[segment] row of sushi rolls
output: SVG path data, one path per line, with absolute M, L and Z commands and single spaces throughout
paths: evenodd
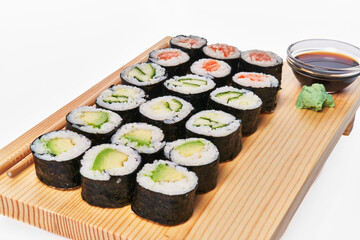
M 80 106 L 66 115 L 66 130 L 53 131 L 42 135 L 33 141 L 30 147 L 34 157 L 36 175 L 41 182 L 52 187 L 62 189 L 71 189 L 81 186 L 81 196 L 89 205 L 106 208 L 118 208 L 131 204 L 132 211 L 140 217 L 165 225 L 177 225 L 188 220 L 193 212 L 196 194 L 208 192 L 216 188 L 219 164 L 233 160 L 242 149 L 242 136 L 248 136 L 256 131 L 261 113 L 272 113 L 276 106 L 276 99 L 280 86 L 283 60 L 273 52 L 258 50 L 241 51 L 236 47 L 225 44 L 207 44 L 207 40 L 201 37 L 178 35 L 170 40 L 170 47 L 151 51 L 147 62 L 139 63 L 125 69 L 120 73 L 121 84 L 112 86 L 100 94 L 96 100 L 96 106 Z

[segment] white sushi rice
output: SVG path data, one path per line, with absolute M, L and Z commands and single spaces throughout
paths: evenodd
M 266 51 L 254 49 L 255 50 L 250 50 L 242 52 L 241 54 L 241 58 L 247 62 L 251 64 L 260 66 L 265 67 L 276 66 L 274 65 L 282 64 L 283 60 L 276 54 L 270 51 Z M 272 59 L 269 61 L 257 61 L 254 59 L 250 57 L 250 54 L 254 52 L 258 52 L 267 54 Z
M 225 44 L 221 44 L 217 43 L 217 44 L 212 44 L 204 47 L 203 50 L 203 51 L 207 56 L 218 59 L 232 59 L 239 58 L 241 53 L 239 49 L 233 46 L 232 46 Z M 223 52 L 218 50 L 214 51 L 215 50 L 211 49 L 211 46 L 218 45 L 218 44 L 220 45 L 231 47 L 235 48 L 234 49 L 234 52 L 230 53 L 226 58 Z
M 198 183 L 198 178 L 194 172 L 189 171 L 184 167 L 180 166 L 175 163 L 170 161 L 160 160 L 156 160 L 150 164 L 146 164 L 137 175 L 137 181 L 140 186 L 151 191 L 161 193 L 167 195 L 181 195 L 189 192 L 195 189 Z M 184 174 L 186 177 L 178 181 L 172 182 L 173 181 L 168 182 L 164 181 L 156 182 L 151 179 L 152 173 L 157 167 L 160 164 L 165 164 Z
M 149 81 L 143 82 L 140 81 L 133 76 L 128 76 L 129 72 L 135 68 L 144 64 L 150 64 L 148 63 L 140 63 L 133 65 L 125 69 L 121 72 L 121 78 L 125 79 L 128 82 L 136 86 L 146 86 L 155 84 L 164 80 L 167 78 L 166 72 L 165 68 L 162 67 L 158 64 L 154 63 L 150 63 L 155 70 L 155 74 Z
M 176 66 L 183 63 L 187 62 L 190 58 L 188 54 L 184 52 L 179 49 L 173 48 L 165 48 L 163 49 L 155 50 L 150 53 L 149 59 L 150 61 L 166 67 Z M 161 59 L 157 56 L 160 56 L 158 55 L 165 52 L 178 52 L 180 55 L 177 57 L 173 57 L 167 60 Z
M 156 152 L 163 148 L 165 144 L 163 131 L 159 128 L 155 126 L 145 123 L 130 123 L 122 126 L 112 137 L 111 141 L 114 145 L 115 144 L 123 145 L 131 147 L 135 149 L 139 152 L 142 153 L 151 154 Z M 122 136 L 126 134 L 133 131 L 137 130 L 139 129 L 143 129 L 152 131 L 151 142 L 148 146 L 139 146 L 137 142 L 131 141 Z
M 138 152 L 129 147 L 120 145 L 110 144 L 104 144 L 98 145 L 93 147 L 86 152 L 83 157 L 81 161 L 81 166 L 80 171 L 81 175 L 87 178 L 94 180 L 100 180 L 105 181 L 110 180 L 111 176 L 122 176 L 127 175 L 133 173 L 137 169 L 141 162 L 141 158 Z M 103 150 L 109 148 L 119 151 L 124 154 L 128 155 L 128 160 L 124 162 L 122 167 L 103 170 L 101 171 L 97 170 L 93 170 L 94 161 L 99 153 Z
M 190 69 L 193 74 L 195 74 L 203 76 L 208 76 L 218 78 L 224 77 L 230 74 L 231 70 L 231 69 L 230 65 L 225 62 L 220 60 L 216 60 L 207 58 L 204 58 L 197 61 L 192 64 Z M 219 69 L 218 69 L 215 71 L 210 72 L 203 68 L 204 62 L 205 64 L 208 60 L 212 60 L 217 61 L 220 65 Z
M 202 47 L 207 44 L 207 41 L 203 38 L 197 36 L 191 35 L 187 36 L 181 35 L 175 37 L 170 40 L 172 44 L 185 48 L 190 49 L 197 49 Z M 188 39 L 190 39 L 188 38 L 192 39 L 196 39 L 198 41 L 192 45 L 189 43 L 183 42 L 179 42 Z
M 216 84 L 213 80 L 208 77 L 201 76 L 192 74 L 187 74 L 189 75 L 181 76 L 182 77 L 175 76 L 174 78 L 167 80 L 164 82 L 164 86 L 168 89 L 174 91 L 184 94 L 196 94 L 208 91 L 209 90 L 214 88 Z M 178 85 L 182 83 L 179 80 L 188 78 L 203 80 L 207 82 L 207 84 L 205 85 L 201 85 L 198 87 L 190 87 L 186 84 Z
M 121 111 L 133 109 L 137 107 L 146 101 L 145 96 L 145 92 L 141 89 L 136 87 L 124 85 L 119 84 L 111 87 L 100 94 L 96 101 L 98 105 L 107 109 L 110 109 L 114 111 Z M 116 93 L 117 89 L 123 89 L 132 90 L 136 93 L 132 96 L 128 96 L 128 101 L 123 103 L 117 102 L 110 103 L 108 102 L 104 102 L 104 99 L 111 96 Z
M 279 82 L 274 76 L 266 74 L 254 72 L 239 72 L 233 76 L 233 81 L 238 84 L 245 87 L 261 88 L 268 87 L 277 87 L 279 86 Z M 245 77 L 243 78 L 239 78 L 239 76 L 243 75 L 247 75 L 245 74 L 253 74 L 258 75 L 261 77 L 261 81 L 252 81 L 249 76 L 249 78 Z
M 82 106 L 77 108 L 70 112 L 67 116 L 67 120 L 71 123 L 73 127 L 89 133 L 96 133 L 105 134 L 113 130 L 121 124 L 122 120 L 122 118 L 117 114 L 111 111 L 103 109 L 96 108 L 91 106 Z M 91 125 L 88 125 L 85 121 L 81 119 L 83 112 L 104 112 L 108 113 L 109 118 L 107 122 L 103 123 L 100 128 L 96 128 Z
M 164 151 L 165 157 L 175 162 L 180 165 L 185 166 L 199 166 L 206 165 L 213 162 L 218 159 L 219 155 L 218 149 L 214 144 L 207 140 L 202 138 L 188 138 L 186 139 L 180 139 L 172 142 L 168 142 L 165 146 Z M 205 144 L 203 149 L 199 152 L 187 157 L 182 156 L 176 148 L 181 145 L 188 142 L 192 142 L 193 141 L 200 141 Z
M 178 97 L 172 96 L 163 96 L 161 97 L 155 98 L 140 105 L 139 110 L 141 114 L 153 120 L 162 121 L 166 124 L 172 124 L 180 121 L 189 115 L 192 110 L 194 109 L 192 105 L 186 101 Z M 177 112 L 173 111 L 161 112 L 157 112 L 152 109 L 152 105 L 158 104 L 163 101 L 170 101 L 171 99 L 175 99 L 179 101 L 183 105 L 181 109 Z
M 211 99 L 216 102 L 225 105 L 230 106 L 237 109 L 246 110 L 251 109 L 255 109 L 261 106 L 262 104 L 262 100 L 255 94 L 251 91 L 243 89 L 240 89 L 228 86 L 225 86 L 218 88 L 211 92 L 210 95 Z M 243 95 L 234 100 L 227 102 L 227 100 L 215 96 L 220 93 L 229 92 L 227 91 L 238 92 L 239 92 L 243 94 Z
M 67 130 L 63 130 L 59 131 L 54 131 L 43 135 L 35 140 L 30 147 L 35 156 L 40 159 L 50 161 L 57 161 L 59 162 L 71 160 L 79 156 L 85 152 L 91 145 L 91 141 L 84 136 L 74 132 Z M 71 139 L 71 143 L 75 145 L 66 151 L 61 153 L 56 156 L 52 155 L 50 150 L 47 146 L 47 144 L 50 140 L 57 138 L 62 138 Z
M 199 134 L 211 137 L 221 137 L 226 136 L 232 133 L 237 130 L 240 126 L 241 125 L 241 121 L 240 120 L 236 120 L 235 116 L 219 110 L 205 110 L 199 112 L 191 117 L 186 123 L 186 128 L 190 131 Z M 215 113 L 222 116 L 222 120 L 218 122 L 222 124 L 227 124 L 227 126 L 222 127 L 213 129 L 209 126 L 194 126 L 195 121 L 200 118 L 205 116 L 208 113 Z

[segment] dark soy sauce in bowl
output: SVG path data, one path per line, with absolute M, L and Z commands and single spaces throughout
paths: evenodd
M 340 68 L 346 68 L 358 66 L 359 64 L 357 61 L 350 57 L 346 55 L 338 53 L 328 52 L 322 52 L 318 51 L 320 52 L 309 52 L 298 55 L 295 58 L 307 64 L 309 64 L 316 67 L 331 68 L 339 69 Z

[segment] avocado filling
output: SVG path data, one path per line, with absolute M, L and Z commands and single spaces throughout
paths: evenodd
M 162 182 L 160 181 L 169 182 L 175 182 L 185 178 L 185 176 L 182 172 L 178 171 L 171 167 L 165 164 L 160 163 L 152 173 L 151 178 L 154 182 Z
M 52 138 L 54 139 L 50 139 L 46 144 L 46 147 L 49 149 L 50 153 L 56 156 L 62 153 L 67 151 L 74 146 L 74 145 L 71 139 L 69 138 Z
M 219 114 L 210 112 L 203 115 L 203 116 L 195 120 L 193 126 L 199 127 L 202 126 L 208 126 L 212 128 L 213 129 L 221 128 L 226 126 L 229 124 L 226 124 L 222 123 L 223 116 Z
M 132 142 L 136 142 L 138 146 L 145 146 L 149 147 L 150 144 L 152 140 L 152 131 L 150 130 L 142 129 L 139 129 L 135 130 L 123 135 L 122 137 Z
M 172 111 L 176 112 L 180 111 L 180 110 L 183 106 L 183 105 L 179 100 L 175 99 L 171 99 L 170 101 L 160 101 L 157 103 L 152 105 L 151 107 L 155 112 L 160 113 L 167 113 Z
M 106 169 L 110 169 L 123 167 L 124 161 L 125 163 L 128 159 L 128 155 L 111 148 L 105 148 L 96 156 L 92 169 L 95 170 L 101 171 Z
M 98 111 L 100 112 L 83 112 L 79 119 L 81 119 L 87 123 L 87 124 L 92 126 L 95 128 L 100 128 L 103 124 L 107 122 L 109 118 L 109 114 L 106 112 Z
M 128 74 L 129 77 L 133 77 L 137 79 L 140 82 L 147 82 L 149 81 L 155 76 L 156 72 L 155 68 L 149 63 L 144 63 L 146 64 L 140 64 L 133 68 Z
M 181 155 L 185 157 L 189 157 L 197 153 L 201 152 L 204 148 L 205 144 L 201 141 L 199 140 L 195 140 L 197 141 L 192 141 L 184 143 L 179 146 L 175 148 L 179 153 Z
M 225 100 L 228 104 L 231 101 L 239 99 L 243 94 L 244 93 L 232 91 L 229 91 L 225 92 L 219 93 L 214 96 L 220 99 L 221 99 Z

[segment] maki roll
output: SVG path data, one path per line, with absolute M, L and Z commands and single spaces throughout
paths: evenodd
M 175 48 L 163 48 L 165 49 L 154 50 L 150 52 L 149 57 L 149 62 L 151 62 L 156 63 L 165 68 L 170 78 L 176 75 L 182 75 L 186 73 L 188 69 L 189 63 L 190 58 L 188 54 L 179 49 Z
M 228 86 L 224 86 L 213 91 L 210 95 L 208 108 L 211 109 L 222 110 L 229 113 L 233 115 L 237 118 L 241 120 L 242 124 L 242 135 L 249 135 L 255 132 L 259 121 L 262 103 L 261 99 L 251 91 L 243 89 L 239 89 L 232 87 Z
M 206 103 L 210 93 L 215 87 L 215 82 L 211 79 L 207 77 L 204 77 L 196 75 L 188 74 L 189 75 L 179 77 L 177 76 L 171 79 L 165 81 L 163 85 L 165 90 L 163 91 L 165 95 L 172 95 L 177 96 L 191 103 L 195 109 L 195 111 L 198 111 L 206 109 Z
M 178 97 L 172 96 L 163 96 L 151 100 L 141 105 L 139 110 L 140 112 L 140 120 L 147 123 L 154 125 L 160 128 L 164 131 L 166 141 L 172 141 L 176 139 L 185 137 L 185 123 L 189 118 L 194 108 L 191 104 L 184 100 Z
M 274 53 L 269 51 L 257 50 L 249 50 L 241 53 L 240 61 L 239 66 L 239 71 L 248 72 L 258 72 L 266 74 L 273 75 L 279 82 L 281 84 L 282 75 L 282 71 L 283 61 L 281 57 Z
M 138 117 L 139 117 L 138 110 L 139 105 L 146 102 L 145 96 L 145 92 L 141 89 L 136 87 L 123 85 L 119 84 L 119 85 L 112 86 L 108 89 L 101 93 L 96 100 L 96 105 L 97 107 L 113 111 L 121 116 L 123 120 L 123 123 L 127 123 L 137 121 Z
M 94 146 L 102 143 L 106 143 L 110 142 L 111 137 L 117 130 L 120 126 L 122 122 L 122 118 L 117 114 L 111 111 L 88 106 L 83 106 L 75 109 L 66 115 L 66 129 L 82 134 L 89 138 L 92 142 Z
M 239 153 L 241 151 L 242 147 L 241 120 L 237 120 L 234 116 L 228 113 L 222 111 L 216 110 L 206 110 L 198 113 L 192 116 L 186 123 L 186 137 L 198 137 L 207 139 L 211 141 L 218 148 L 220 155 L 220 163 L 233 160 Z
M 207 58 L 211 58 L 220 60 L 224 61 L 230 65 L 232 70 L 232 75 L 238 72 L 240 54 L 240 50 L 237 48 L 233 46 L 225 44 L 221 44 L 217 43 L 219 44 L 212 44 L 204 47 L 203 49 L 203 53 L 206 59 Z
M 136 177 L 136 173 L 140 166 L 141 162 L 141 157 L 137 152 L 129 147 L 110 144 L 103 144 L 91 148 L 85 153 L 81 162 L 81 166 L 80 170 L 81 176 L 81 186 L 82 188 L 81 195 L 84 201 L 94 206 L 113 208 L 121 207 L 131 203 L 135 186 Z
M 194 206 L 196 189 L 198 184 L 198 178 L 194 172 L 189 171 L 185 168 L 180 166 L 173 162 L 161 160 L 157 160 L 150 164 L 146 164 L 137 175 L 136 180 L 136 189 L 131 208 L 134 213 L 141 217 L 164 225 L 176 225 L 187 221 L 192 215 Z
M 161 92 L 161 86 L 163 81 L 167 78 L 166 69 L 155 63 L 138 63 L 123 70 L 120 75 L 122 84 L 134 86 L 138 87 L 144 90 L 147 95 L 151 98 L 160 96 Z
M 151 163 L 156 159 L 163 158 L 163 147 L 165 146 L 164 137 L 163 131 L 159 128 L 149 124 L 143 123 L 130 123 L 122 126 L 112 137 L 112 143 L 131 147 L 138 151 L 141 155 L 142 163 Z
M 164 149 L 165 157 L 174 162 L 180 165 L 185 167 L 189 170 L 194 172 L 198 176 L 199 180 L 198 188 L 196 193 L 204 193 L 208 192 L 212 190 L 216 187 L 217 183 L 218 170 L 219 166 L 219 154 L 218 150 L 214 144 L 207 140 L 202 138 L 189 138 L 187 139 L 180 139 L 173 142 L 167 143 Z
M 204 38 L 192 35 L 187 36 L 183 35 L 179 35 L 175 37 L 173 37 L 170 41 L 170 47 L 173 48 L 177 48 L 189 54 L 191 60 L 189 61 L 193 62 L 201 57 L 203 47 L 207 45 L 207 40 Z
M 276 101 L 277 93 L 280 88 L 279 82 L 274 76 L 261 73 L 249 72 L 240 72 L 233 76 L 233 80 L 232 84 L 234 87 L 247 89 L 253 92 L 260 97 L 263 103 L 261 110 L 261 112 L 269 112 L 267 113 L 273 112 L 276 106 Z
M 80 185 L 80 175 L 79 171 L 80 167 L 80 161 L 85 151 L 91 147 L 91 141 L 84 136 L 68 130 L 62 130 L 60 131 L 55 131 L 42 135 L 33 141 L 30 147 L 33 155 L 35 166 L 36 175 L 40 181 L 49 186 L 61 189 L 69 189 L 77 187 Z
M 220 87 L 231 83 L 231 69 L 230 65 L 223 61 L 213 59 L 203 58 L 193 63 L 190 68 L 191 73 L 202 76 L 206 76 L 210 77 L 215 81 L 216 85 L 216 87 Z

